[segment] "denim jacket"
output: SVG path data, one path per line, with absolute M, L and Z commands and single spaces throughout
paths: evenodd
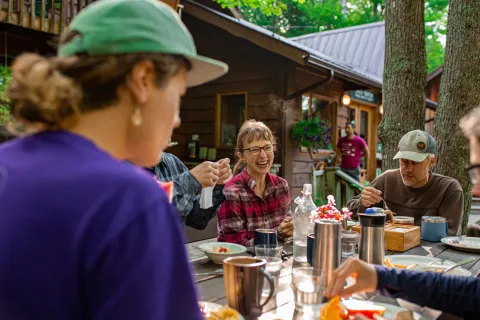
M 191 174 L 185 165 L 175 156 L 169 153 L 164 152 L 161 160 L 155 167 L 150 170 L 155 172 L 157 179 L 164 182 L 174 181 L 174 193 L 173 200 L 180 215 L 182 220 L 186 225 L 199 230 L 205 229 L 209 222 L 216 214 L 225 198 L 223 194 L 223 185 L 215 186 L 213 193 L 213 206 L 207 209 L 200 209 L 200 199 L 202 187 L 195 177 Z

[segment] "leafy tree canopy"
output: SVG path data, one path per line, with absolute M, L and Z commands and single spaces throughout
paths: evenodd
M 329 30 L 376 22 L 384 20 L 384 0 L 214 0 L 224 7 L 238 7 L 244 15 L 247 20 L 272 31 L 288 37 Z M 428 72 L 432 71 L 443 63 L 448 4 L 448 0 L 426 0 L 425 5 L 425 28 Z

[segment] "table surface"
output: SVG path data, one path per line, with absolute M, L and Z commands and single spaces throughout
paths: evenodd
M 212 263 L 198 248 L 201 243 L 212 242 L 216 242 L 216 238 L 187 244 L 187 249 L 193 268 L 194 276 L 198 291 L 200 301 L 206 301 L 226 305 L 225 291 L 221 265 Z M 265 320 L 282 319 L 287 320 L 300 318 L 295 311 L 293 292 L 290 286 L 293 258 L 289 257 L 284 263 L 284 267 L 281 272 L 277 294 L 263 309 L 263 315 L 258 319 Z M 473 256 L 477 259 L 471 263 L 463 266 L 463 268 L 470 270 L 473 276 L 477 276 L 480 272 L 480 253 L 465 252 L 454 249 L 442 243 L 427 242 L 422 240 L 420 246 L 415 247 L 405 252 L 388 252 L 387 255 L 414 255 L 427 256 L 451 260 L 449 261 L 457 262 Z M 364 298 L 370 300 L 398 305 L 396 300 L 375 294 L 365 295 L 364 293 Z M 443 314 L 437 319 L 442 320 L 460 318 L 447 314 Z M 284 249 L 291 252 L 292 244 L 284 244 Z

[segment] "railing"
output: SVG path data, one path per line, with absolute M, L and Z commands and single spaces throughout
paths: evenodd
M 37 30 L 54 34 L 58 34 L 62 33 L 64 29 L 79 12 L 87 6 L 97 0 L 0 0 L 1 8 L 1 22 L 8 23 L 23 27 Z M 175 9 L 178 8 L 179 0 L 161 0 Z
M 23 27 L 56 34 L 60 34 L 78 12 L 96 0 L 1 0 L 1 21 Z
M 326 168 L 322 170 L 313 170 L 312 175 L 313 200 L 318 205 L 326 203 L 327 196 L 332 195 L 335 197 L 337 208 L 341 208 L 345 206 L 348 200 L 360 193 L 363 188 L 359 181 L 357 181 L 340 170 L 336 168 Z

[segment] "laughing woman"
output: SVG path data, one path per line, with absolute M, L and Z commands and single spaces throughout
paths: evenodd
M 264 123 L 253 120 L 249 120 L 244 123 L 239 131 L 236 148 L 238 160 L 233 173 L 238 173 L 240 167 L 244 168 L 224 187 L 225 200 L 217 215 L 218 241 L 236 243 L 249 247 L 253 246 L 255 230 L 261 228 L 276 229 L 280 238 L 290 237 L 293 232 L 293 226 L 290 215 L 290 203 L 291 203 L 287 181 L 269 173 L 273 162 L 275 147 L 275 138 L 270 130 Z

